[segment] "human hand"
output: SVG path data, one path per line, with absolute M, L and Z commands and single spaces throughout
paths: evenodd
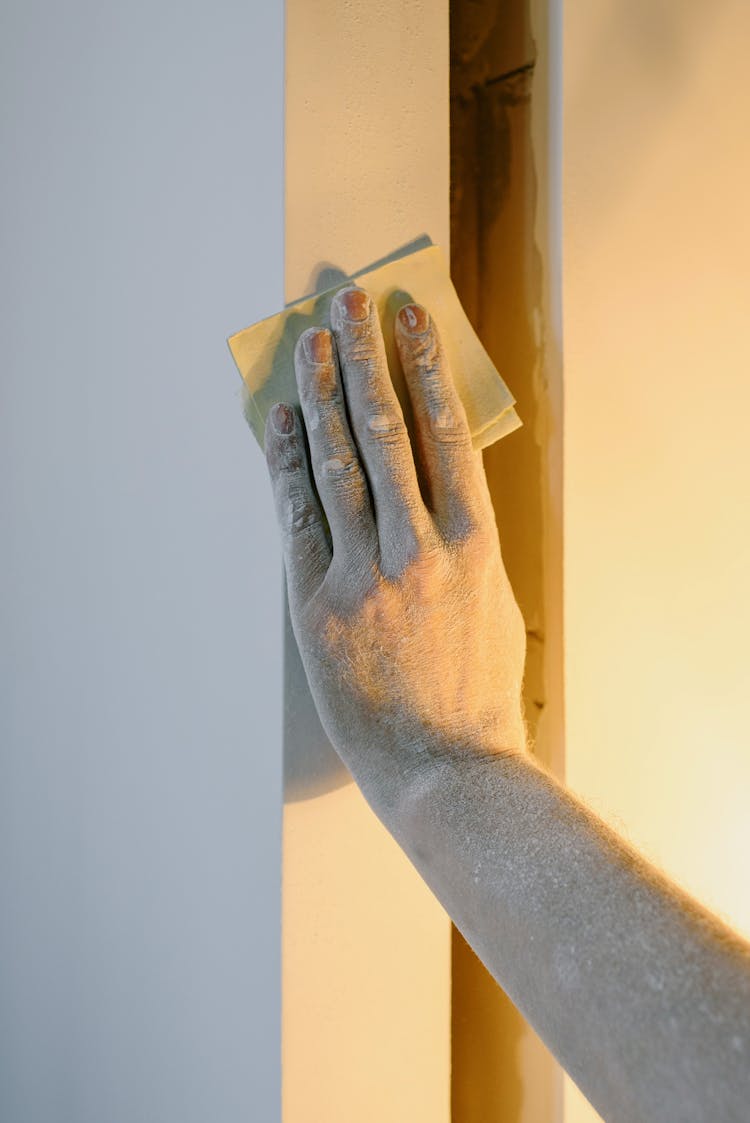
M 464 752 L 481 755 L 525 749 L 521 691 L 525 654 L 525 627 L 505 572 L 480 453 L 474 451 L 463 406 L 455 390 L 437 328 L 421 305 L 408 304 L 396 316 L 396 341 L 414 412 L 417 462 L 389 374 L 377 309 L 366 291 L 353 286 L 338 292 L 331 305 L 331 331 L 310 328 L 296 342 L 294 361 L 304 423 L 295 409 L 281 402 L 270 411 L 265 430 L 265 447 L 283 542 L 291 620 L 312 693 L 327 735 L 372 805 L 384 804 L 403 783 L 444 754 Z

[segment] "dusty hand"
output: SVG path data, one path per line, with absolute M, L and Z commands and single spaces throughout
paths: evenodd
M 271 409 L 266 427 L 265 445 L 283 540 L 292 624 L 317 708 L 329 738 L 371 802 L 377 803 L 415 771 L 445 753 L 466 751 L 484 754 L 525 748 L 520 693 L 525 653 L 525 628 L 503 567 L 491 503 L 479 453 L 473 450 L 465 413 L 455 390 L 439 335 L 427 312 L 418 305 L 406 305 L 396 318 L 397 344 L 414 412 L 419 480 L 409 437 L 388 370 L 377 310 L 365 290 L 352 287 L 338 293 L 331 307 L 331 331 L 310 329 L 297 340 L 295 366 L 304 423 L 292 408 L 282 403 Z

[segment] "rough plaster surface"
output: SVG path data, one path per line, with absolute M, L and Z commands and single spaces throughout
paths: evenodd
M 283 1090 L 285 1123 L 307 1123 L 311 1120 L 408 1123 L 438 1123 L 449 1120 L 450 1032 L 450 925 L 446 915 L 364 801 L 354 783 L 311 799 L 285 804 L 283 834 Z M 448 247 L 448 5 L 387 0 L 366 4 L 289 0 L 286 21 L 286 300 L 292 301 L 362 267 L 423 233 Z M 286 694 L 299 708 L 299 692 L 306 689 L 296 658 L 287 658 Z M 287 735 L 320 742 L 320 727 L 312 721 L 306 731 L 299 722 L 287 727 Z M 286 754 L 300 751 L 299 744 L 286 744 Z

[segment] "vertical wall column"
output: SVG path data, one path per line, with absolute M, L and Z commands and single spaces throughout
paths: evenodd
M 563 756 L 561 468 L 562 392 L 559 357 L 555 157 L 558 129 L 553 107 L 558 50 L 554 4 L 544 0 L 454 0 L 451 7 L 452 276 L 465 308 L 491 357 L 512 388 L 524 426 L 516 433 L 484 451 L 484 464 L 496 514 L 505 565 L 526 622 L 527 640 L 524 701 L 532 752 L 560 775 Z M 554 1123 L 561 1114 L 561 1071 L 545 1047 L 457 930 L 452 944 L 452 1123 Z
M 450 925 L 447 917 L 338 763 L 317 722 L 291 634 L 287 629 L 285 766 L 287 785 L 283 824 L 283 1098 L 285 1123 L 337 1122 L 448 1123 L 450 1094 Z M 286 30 L 286 300 L 326 287 L 425 232 L 449 251 L 448 5 L 396 0 L 360 2 L 288 0 Z
M 750 88 L 745 77 L 750 11 L 746 0 L 726 0 L 721 4 L 578 2 L 564 6 L 564 113 L 565 563 L 567 775 L 570 785 L 670 875 L 744 933 L 750 935 L 750 897 L 744 856 L 750 847 L 748 729 L 750 725 L 750 599 L 748 595 L 750 470 L 747 448 L 750 351 L 746 326 L 750 285 L 750 136 Z M 572 1084 L 566 1083 L 566 1123 L 592 1123 L 599 1118 Z

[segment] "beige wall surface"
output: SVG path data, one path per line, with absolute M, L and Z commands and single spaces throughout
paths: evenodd
M 283 829 L 283 1005 L 282 1020 L 283 1116 L 285 1123 L 448 1123 L 450 1102 L 450 926 L 447 916 L 398 847 L 327 753 L 295 652 L 287 648 L 284 709 L 289 713 L 285 741 L 286 802 Z M 449 251 L 449 171 L 448 4 L 398 0 L 344 3 L 333 0 L 289 0 L 286 7 L 285 274 L 287 302 L 331 284 L 425 233 Z
M 750 813 L 750 452 L 747 434 L 750 405 L 750 216 L 750 92 L 745 69 L 750 37 L 750 8 L 744 0 L 571 1 L 564 15 L 563 278 L 565 403 L 565 647 L 568 783 L 677 881 L 750 936 Z M 584 1123 L 597 1117 L 568 1082 L 566 1123 Z

